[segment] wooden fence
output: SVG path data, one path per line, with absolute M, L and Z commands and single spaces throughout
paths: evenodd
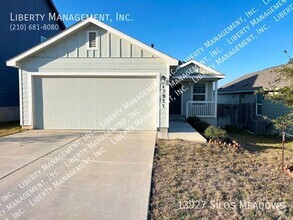
M 223 127 L 227 125 L 234 125 L 241 128 L 249 128 L 251 120 L 254 118 L 255 112 L 255 105 L 253 104 L 248 103 L 246 104 L 241 104 L 243 105 L 235 104 L 218 104 L 218 126 Z

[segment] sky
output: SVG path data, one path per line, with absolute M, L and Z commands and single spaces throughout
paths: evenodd
M 201 61 L 227 76 L 218 83 L 221 86 L 243 75 L 271 67 L 287 63 L 289 54 L 293 58 L 293 0 L 256 0 L 252 1 L 242 0 L 183 0 L 179 1 L 171 0 L 82 0 L 53 0 L 57 8 L 61 14 L 109 14 L 109 18 L 101 21 L 149 45 L 154 44 L 155 48 L 179 60 L 185 61 L 192 53 L 197 61 Z M 127 15 L 128 20 L 122 21 L 116 19 L 116 13 Z M 64 21 L 67 27 L 76 22 L 73 21 Z M 215 55 L 210 55 L 213 50 Z M 288 54 L 283 53 L 286 49 Z M 212 40 L 216 35 L 217 39 Z M 250 15 L 246 15 L 250 11 Z

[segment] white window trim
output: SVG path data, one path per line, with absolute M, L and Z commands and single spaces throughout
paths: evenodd
M 192 84 L 191 93 L 191 101 L 195 101 L 193 99 L 194 94 L 199 95 L 203 95 L 203 93 L 196 93 L 192 92 L 194 91 L 194 85 L 199 84 L 204 84 L 205 86 L 205 100 L 203 101 L 207 101 L 207 94 L 208 96 L 207 91 L 207 83 L 205 82 L 200 82 Z M 199 102 L 201 102 L 200 100 Z
M 256 116 L 262 116 L 262 114 L 258 114 L 258 106 L 263 106 L 263 103 L 257 103 L 257 94 L 256 96 L 256 108 L 255 112 Z
M 90 50 L 99 50 L 98 31 L 96 30 L 90 30 L 88 31 L 87 32 L 87 49 Z M 96 47 L 90 47 L 89 33 L 96 33 Z

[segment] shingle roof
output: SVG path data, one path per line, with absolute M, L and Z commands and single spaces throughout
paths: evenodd
M 275 83 L 276 76 L 282 73 L 277 72 L 285 66 L 288 66 L 293 67 L 293 64 L 289 64 L 285 65 L 281 65 L 273 67 L 256 72 L 245 75 L 219 88 L 218 92 L 220 93 L 224 93 L 245 92 L 252 92 L 261 88 L 269 88 L 272 83 L 276 86 L 279 87 L 287 86 L 289 84 L 284 80 L 279 81 L 281 82 Z

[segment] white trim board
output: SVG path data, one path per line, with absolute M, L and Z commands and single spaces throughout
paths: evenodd
M 181 65 L 177 67 L 176 71 L 182 68 L 191 64 L 193 64 L 210 72 L 215 74 L 216 75 L 222 75 L 224 79 L 225 75 L 205 65 L 199 62 L 194 60 L 191 60 L 183 64 L 181 64 Z
M 22 60 L 48 46 L 65 37 L 71 33 L 81 28 L 90 23 L 91 23 L 104 29 L 117 36 L 130 42 L 130 43 L 142 48 L 143 49 L 148 51 L 166 60 L 169 65 L 178 65 L 178 60 L 171 57 L 145 44 L 119 31 L 95 19 L 90 17 L 72 26 L 54 37 L 26 51 L 15 57 L 10 59 L 6 62 L 7 66 L 14 67 L 19 67 L 19 62 Z
M 22 75 L 22 71 L 20 68 L 18 72 L 19 74 L 19 104 L 20 110 L 19 108 L 20 112 L 20 126 L 24 125 L 23 124 L 23 84 Z

